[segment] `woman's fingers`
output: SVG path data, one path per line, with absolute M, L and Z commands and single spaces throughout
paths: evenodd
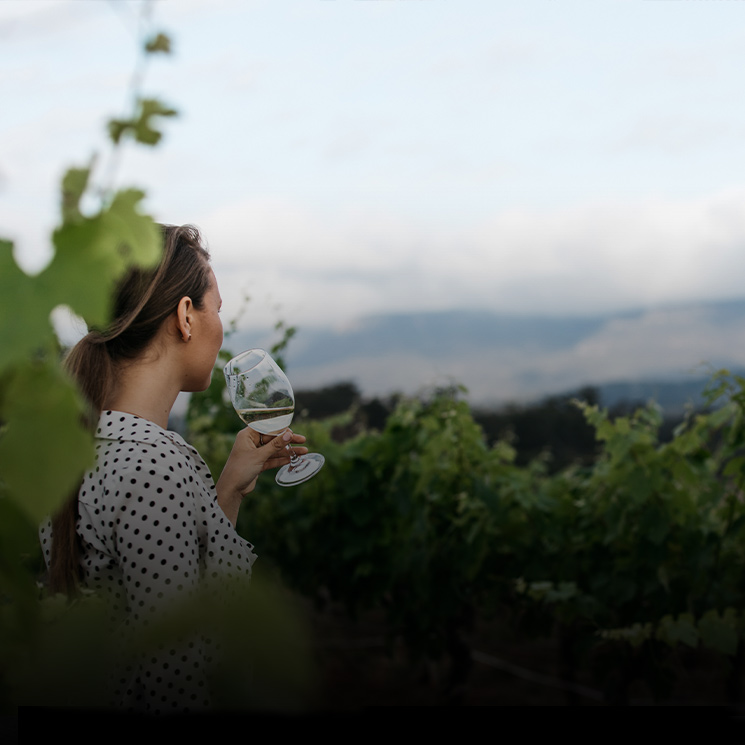
M 289 453 L 284 452 L 282 453 L 278 453 L 275 457 L 271 457 L 264 462 L 264 469 L 267 470 L 280 467 L 289 463 L 290 463 L 290 457 Z M 301 448 L 293 448 L 298 456 L 306 454 L 309 452 L 308 448 L 303 447 Z
M 262 435 L 248 427 L 239 432 L 237 439 L 242 439 L 244 444 L 240 449 L 243 454 L 235 464 L 251 489 L 256 476 L 262 471 L 280 467 L 290 462 L 291 453 L 288 445 L 296 455 L 303 455 L 309 452 L 307 447 L 302 445 L 306 440 L 305 436 L 295 433 L 288 429 L 277 435 Z M 253 476 L 250 472 L 255 469 Z
M 267 436 L 264 436 L 264 447 L 271 445 L 277 450 L 283 450 L 290 444 L 293 448 L 297 444 L 305 443 L 306 439 L 305 436 L 294 433 L 288 429 L 278 435 L 273 436 L 271 440 L 267 441 Z
M 285 448 L 288 444 L 292 445 L 304 443 L 307 440 L 305 436 L 295 433 L 288 429 L 278 435 L 271 435 L 261 434 L 249 427 L 246 427 L 238 434 L 251 440 L 257 449 L 264 447 L 272 446 L 278 450 Z M 289 433 L 289 440 L 284 439 Z
M 254 444 L 257 454 L 261 454 L 262 462 L 262 471 L 280 467 L 290 462 L 290 454 L 289 445 L 296 455 L 303 455 L 309 452 L 307 447 L 301 446 L 306 440 L 305 436 L 293 432 L 289 429 L 277 435 L 262 435 L 261 441 L 255 431 L 247 435 Z
M 298 455 L 305 455 L 309 449 L 301 444 L 306 440 L 305 436 L 293 433 L 290 429 L 277 436 L 263 436 L 264 444 L 260 444 L 259 433 L 247 427 L 238 433 L 229 457 L 217 483 L 218 501 L 221 506 L 231 504 L 235 494 L 239 494 L 241 499 L 254 489 L 259 474 L 268 469 L 277 468 L 290 462 L 291 450 Z
M 287 446 L 297 455 L 301 455 L 308 452 L 307 447 L 298 447 L 298 445 L 306 441 L 306 437 L 294 433 L 289 429 L 273 438 L 271 442 L 264 446 L 271 452 L 264 465 L 265 469 L 271 469 L 285 464 L 290 461 L 291 453 Z

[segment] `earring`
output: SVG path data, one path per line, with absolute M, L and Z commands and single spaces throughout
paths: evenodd
M 184 343 L 188 343 L 191 339 L 191 335 L 189 332 L 188 338 L 184 339 Z

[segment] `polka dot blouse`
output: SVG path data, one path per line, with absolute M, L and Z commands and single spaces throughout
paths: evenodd
M 152 422 L 124 412 L 103 411 L 96 435 L 96 465 L 85 477 L 80 490 L 77 529 L 81 545 L 81 566 L 84 586 L 107 594 L 123 633 L 142 627 L 153 613 L 195 590 L 203 578 L 218 576 L 249 576 L 255 557 L 252 545 L 240 537 L 217 503 L 215 484 L 205 463 L 194 448 L 175 432 L 165 430 Z M 185 638 L 182 643 L 129 665 L 116 682 L 113 705 L 133 710 L 164 713 L 202 709 L 210 706 L 205 671 L 211 657 L 208 643 Z M 51 527 L 49 522 L 41 527 L 40 536 L 46 560 L 50 562 Z

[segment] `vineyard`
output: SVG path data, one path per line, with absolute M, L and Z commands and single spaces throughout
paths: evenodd
M 363 625 L 375 617 L 379 648 L 411 670 L 437 669 L 438 701 L 461 701 L 478 658 L 488 664 L 488 644 L 538 649 L 550 642 L 549 669 L 531 671 L 563 693 L 565 703 L 593 702 L 625 705 L 638 698 L 657 703 L 673 701 L 701 665 L 709 670 L 706 685 L 687 699 L 731 705 L 741 704 L 743 675 L 743 576 L 745 537 L 743 380 L 722 371 L 711 379 L 706 412 L 691 413 L 667 442 L 660 443 L 661 412 L 652 402 L 630 416 L 611 418 L 601 408 L 576 401 L 599 440 L 596 462 L 549 473 L 550 452 L 522 467 L 515 464 L 515 448 L 505 440 L 489 448 L 458 389 L 436 392 L 426 399 L 402 399 L 381 430 L 364 431 L 347 438 L 334 437 L 354 415 L 352 411 L 329 420 L 300 422 L 296 426 L 328 460 L 320 476 L 290 491 L 265 483 L 259 495 L 243 507 L 237 528 L 260 548 L 263 561 L 322 618 L 325 610 L 355 637 L 355 618 Z M 222 376 L 215 375 L 211 391 L 193 398 L 189 416 L 190 438 L 218 473 L 230 448 L 235 415 L 224 403 Z M 497 659 L 496 664 L 518 676 L 531 672 Z
M 515 445 L 508 437 L 489 444 L 458 387 L 415 398 L 400 397 L 379 428 L 364 425 L 357 407 L 324 419 L 300 418 L 294 425 L 326 459 L 324 471 L 307 483 L 285 490 L 265 476 L 242 507 L 236 529 L 258 547 L 251 607 L 237 606 L 229 613 L 228 638 L 237 652 L 228 675 L 228 707 L 351 709 L 370 706 L 652 705 L 657 704 L 743 706 L 744 568 L 745 564 L 745 380 L 721 370 L 710 379 L 706 410 L 691 412 L 664 441 L 659 437 L 663 414 L 653 402 L 623 417 L 577 399 L 574 403 L 596 435 L 595 459 L 552 469 L 550 451 L 518 466 Z M 6 481 L 2 501 L 3 645 L 3 711 L 19 705 L 99 706 L 98 684 L 112 659 L 94 596 L 72 602 L 46 593 L 35 525 L 47 503 L 17 500 Z M 241 423 L 227 399 L 221 368 L 232 352 L 224 348 L 218 358 L 209 390 L 191 396 L 184 431 L 216 475 L 221 471 Z M 12 418 L 0 440 L 3 464 L 37 434 L 15 426 Z M 39 416 L 48 410 L 6 387 L 5 416 Z M 244 664 L 257 670 L 266 697 L 256 700 L 242 677 Z M 163 639 L 190 614 L 204 620 L 205 605 L 163 622 Z M 25 483 L 49 485 L 48 473 L 29 470 Z M 52 374 L 38 360 L 21 369 L 39 376 Z M 294 331 L 289 329 L 272 351 L 279 360 Z M 48 386 L 65 403 L 63 379 Z M 71 442 L 56 445 L 64 455 Z

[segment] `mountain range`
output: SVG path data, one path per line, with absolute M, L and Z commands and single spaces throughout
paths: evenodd
M 598 389 L 604 406 L 622 400 L 644 401 L 653 397 L 665 410 L 682 410 L 687 403 L 697 403 L 712 371 L 725 367 L 733 372 L 745 371 L 745 300 L 737 299 L 583 316 L 540 315 L 520 316 L 484 311 L 456 310 L 371 316 L 331 328 L 305 327 L 300 323 L 284 354 L 288 374 L 296 390 L 310 389 L 345 381 L 354 382 L 365 396 L 383 396 L 396 392 L 414 394 L 435 386 L 461 384 L 467 388 L 469 401 L 477 407 L 495 407 L 529 402 L 591 386 Z M 278 339 L 258 330 L 245 330 L 226 340 L 226 346 L 235 351 L 253 346 L 268 347 Z

